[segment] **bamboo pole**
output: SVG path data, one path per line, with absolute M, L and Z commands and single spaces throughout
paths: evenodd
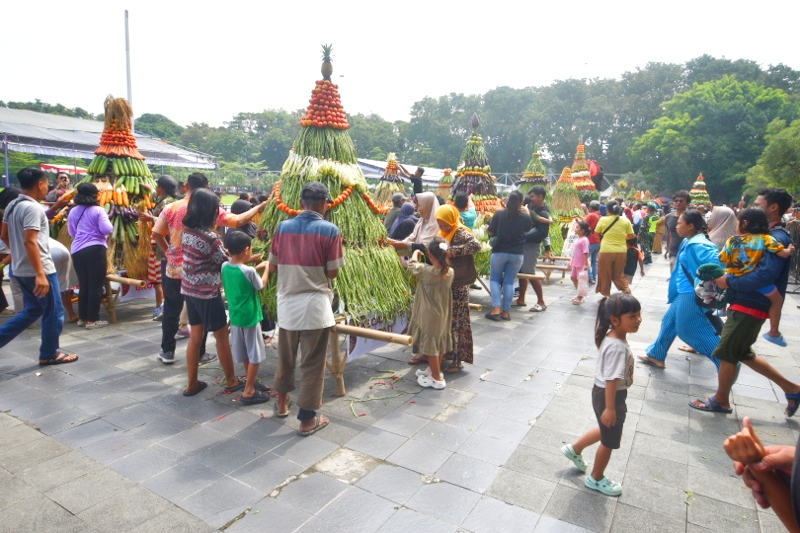
M 106 277 L 107 280 L 123 284 L 125 284 L 137 287 L 146 287 L 146 281 L 130 278 L 114 275 L 116 274 L 107 274 Z
M 544 274 L 537 273 L 533 274 L 528 274 L 520 273 L 516 276 L 521 279 L 532 280 L 544 280 L 545 278 Z
M 343 324 L 338 324 L 333 327 L 335 332 L 347 335 L 352 335 L 375 340 L 394 343 L 409 346 L 412 344 L 413 340 L 411 336 L 393 333 L 378 331 L 366 328 L 362 328 Z
M 480 304 L 473 303 L 469 303 L 469 309 L 472 310 L 478 311 L 482 311 L 482 305 Z

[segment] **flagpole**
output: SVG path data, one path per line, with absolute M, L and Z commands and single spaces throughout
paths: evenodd
M 130 106 L 133 107 L 132 93 L 131 76 L 130 48 L 129 41 L 129 26 L 128 21 L 129 17 L 128 10 L 125 10 L 125 38 L 126 60 L 127 86 L 127 99 Z M 131 130 L 134 126 L 133 122 L 134 120 L 132 115 L 131 120 Z

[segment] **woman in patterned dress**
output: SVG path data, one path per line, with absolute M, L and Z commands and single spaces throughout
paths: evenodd
M 452 288 L 453 304 L 451 329 L 453 341 L 453 350 L 444 355 L 443 360 L 451 360 L 450 365 L 442 365 L 442 371 L 446 373 L 456 373 L 462 368 L 462 363 L 473 364 L 473 343 L 469 307 L 469 285 Z M 481 250 L 481 244 L 465 226 L 461 224 L 458 210 L 453 205 L 445 205 L 438 208 L 436 212 L 436 219 L 440 229 L 439 235 L 450 244 L 446 255 L 451 258 L 473 255 Z

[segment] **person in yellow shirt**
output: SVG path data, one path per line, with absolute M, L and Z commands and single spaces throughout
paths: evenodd
M 601 239 L 601 245 L 598 260 L 598 276 L 596 288 L 596 292 L 606 297 L 610 296 L 612 282 L 622 292 L 629 293 L 630 289 L 624 275 L 624 271 L 627 255 L 627 240 L 635 237 L 631 221 L 624 216 L 620 216 L 622 207 L 614 200 L 607 203 L 607 215 L 599 220 L 594 231 Z

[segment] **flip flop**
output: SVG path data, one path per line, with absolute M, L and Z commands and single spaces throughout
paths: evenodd
M 426 365 L 429 363 L 427 359 L 423 359 L 417 358 L 416 357 L 411 359 L 407 362 L 407 364 L 412 365 Z
M 190 392 L 184 390 L 182 394 L 186 397 L 190 397 L 196 395 L 207 387 L 208 383 L 204 381 L 200 381 L 198 386 L 195 390 Z
M 537 303 L 532 307 L 528 310 L 531 312 L 542 312 L 546 310 L 548 306 L 543 306 Z
M 637 359 L 643 364 L 663 370 L 666 366 L 661 366 L 652 361 L 647 357 L 643 356 L 637 356 Z
M 510 314 L 508 317 L 504 316 L 501 314 L 501 319 L 506 321 L 510 321 L 511 319 Z
M 325 427 L 329 424 L 329 420 L 322 422 L 320 414 L 315 417 L 315 426 L 311 429 L 307 431 L 297 431 L 298 435 L 304 437 L 309 436 L 316 432 Z
M 719 412 L 728 414 L 732 412 L 732 408 L 723 408 L 717 401 L 714 397 L 715 396 L 711 396 L 707 399 L 701 399 L 699 398 L 695 400 L 703 405 L 703 407 L 696 406 L 693 402 L 689 402 L 689 406 L 697 410 L 711 412 Z
M 688 346 L 685 345 L 678 348 L 681 351 L 689 353 L 697 353 L 697 351 L 692 348 Z
M 239 391 L 244 389 L 245 385 L 245 380 L 240 378 L 236 378 L 238 379 L 238 383 L 236 386 L 232 387 L 226 387 L 224 388 L 224 392 L 229 393 L 231 393 Z
M 267 393 L 272 391 L 272 388 L 269 387 L 265 385 L 261 382 L 257 380 L 254 386 L 255 390 L 260 392 Z M 247 379 L 246 377 L 239 377 L 240 380 L 245 383 L 246 386 Z
M 251 405 L 265 403 L 269 401 L 269 397 L 262 392 L 257 390 L 253 395 L 249 397 L 241 396 L 240 403 L 247 405 Z
M 787 401 L 786 417 L 790 417 L 794 416 L 800 406 L 800 393 L 789 393 L 791 394 L 784 394 Z M 789 401 L 795 401 L 795 405 L 793 407 Z
M 77 354 L 70 354 L 59 352 L 55 358 L 45 360 L 39 359 L 39 366 L 47 366 L 63 364 L 70 363 L 74 362 L 78 360 Z
M 767 331 L 762 337 L 768 341 L 782 347 L 786 347 L 788 345 L 784 338 L 782 334 L 777 337 L 772 337 Z
M 527 305 L 526 302 L 521 302 L 517 301 L 516 303 L 512 303 L 512 306 L 517 307 L 524 307 Z
M 290 398 L 287 403 L 286 411 L 281 413 L 277 411 L 277 401 L 276 404 L 276 417 L 279 418 L 286 418 L 290 414 L 289 410 L 292 404 L 292 402 Z
M 75 318 L 70 318 L 68 321 L 68 323 L 76 323 L 81 319 L 78 317 L 73 317 Z
M 497 321 L 501 320 L 501 318 L 500 314 L 496 314 L 486 313 L 485 316 L 485 318 L 495 321 Z

